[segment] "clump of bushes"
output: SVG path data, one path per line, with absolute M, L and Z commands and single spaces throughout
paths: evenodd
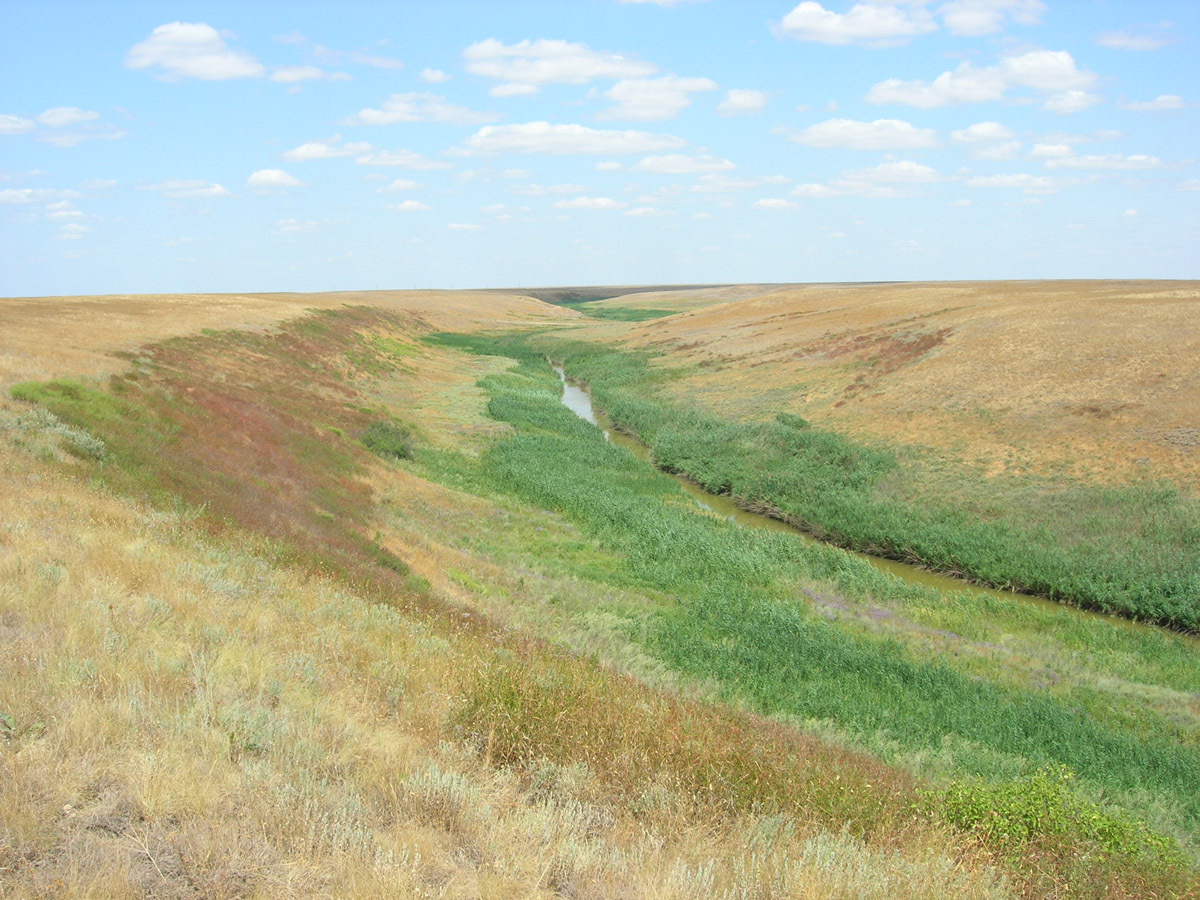
M 380 421 L 368 424 L 361 437 L 361 443 L 369 450 L 382 458 L 407 459 L 412 457 L 413 437 L 407 428 L 397 423 L 388 421 Z

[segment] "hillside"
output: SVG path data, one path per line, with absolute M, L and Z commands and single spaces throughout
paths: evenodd
M 0 891 L 6 896 L 219 897 L 1175 897 L 1198 889 L 1200 669 L 1194 637 L 1047 604 L 902 584 L 837 548 L 735 526 L 695 508 L 672 479 L 612 444 L 561 406 L 548 352 L 590 377 L 597 399 L 625 391 L 673 420 L 716 415 L 720 432 L 791 413 L 859 462 L 885 450 L 902 460 L 882 488 L 920 500 L 921 478 L 960 503 L 1028 476 L 1116 489 L 1148 473 L 1178 489 L 1170 514 L 1188 509 L 1198 451 L 1178 438 L 1199 395 L 1195 285 L 1081 284 L 702 288 L 615 296 L 601 306 L 679 313 L 626 322 L 494 291 L 0 299 L 0 774 Z

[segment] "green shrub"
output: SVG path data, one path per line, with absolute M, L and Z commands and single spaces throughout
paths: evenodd
M 413 440 L 411 433 L 403 426 L 393 422 L 382 421 L 372 423 L 366 427 L 361 437 L 361 442 L 367 449 L 384 458 L 405 459 L 412 458 Z

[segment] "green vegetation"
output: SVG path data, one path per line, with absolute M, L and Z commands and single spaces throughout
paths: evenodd
M 987 503 L 961 503 L 951 488 L 940 498 L 912 487 L 925 473 L 915 463 L 901 463 L 894 449 L 864 446 L 785 414 L 774 422 L 734 422 L 664 400 L 657 388 L 682 373 L 654 365 L 647 355 L 543 336 L 530 342 L 506 340 L 503 352 L 528 352 L 527 347 L 563 360 L 570 376 L 588 383 L 597 402 L 617 426 L 638 436 L 665 470 L 682 473 L 712 493 L 727 494 L 748 509 L 767 512 L 839 545 L 953 574 L 981 583 L 1015 590 L 1188 631 L 1200 631 L 1200 504 L 1167 484 L 1149 482 L 1117 487 L 997 480 L 987 486 Z
M 393 422 L 372 422 L 363 432 L 361 441 L 368 450 L 382 457 L 396 459 L 406 459 L 412 456 L 413 437 L 405 427 Z
M 609 550 L 626 559 L 628 576 L 676 601 L 661 606 L 635 629 L 635 640 L 690 681 L 716 685 L 722 698 L 790 721 L 829 724 L 844 738 L 896 763 L 938 756 L 944 774 L 980 776 L 999 783 L 1053 766 L 1069 766 L 1090 793 L 1142 809 L 1193 838 L 1200 830 L 1200 757 L 1193 729 L 1182 743 L 1167 736 L 1173 728 L 1156 716 L 1141 720 L 1109 716 L 1081 690 L 1062 697 L 969 677 L 942 661 L 919 658 L 896 641 L 847 630 L 821 618 L 798 600 L 808 584 L 832 583 L 842 597 L 890 599 L 901 607 L 936 604 L 932 590 L 904 585 L 840 550 L 778 534 L 745 530 L 685 508 L 675 483 L 604 438 L 557 402 L 557 383 L 541 358 L 523 340 L 441 336 L 440 343 L 480 353 L 504 353 L 520 361 L 509 373 L 485 379 L 491 415 L 516 427 L 516 435 L 493 445 L 476 466 L 476 482 L 563 514 Z M 816 434 L 813 469 L 825 477 L 839 470 L 851 490 L 891 464 L 885 455 L 855 448 L 836 436 L 782 424 L 794 438 Z M 632 395 L 614 390 L 637 413 Z
M 640 322 L 668 316 L 676 314 L 675 310 L 653 308 L 620 306 L 608 304 L 594 300 L 579 301 L 565 301 L 560 304 L 568 308 L 577 310 L 589 317 L 604 320 L 631 322 Z
M 324 723 L 303 739 L 305 762 L 269 775 L 356 772 L 361 754 L 400 753 L 409 772 L 398 782 L 389 763 L 372 762 L 369 800 L 342 799 L 361 816 L 368 855 L 408 803 L 424 824 L 463 838 L 468 855 L 496 843 L 484 827 L 496 810 L 541 811 L 552 797 L 587 813 L 589 834 L 702 834 L 705 856 L 741 828 L 842 835 L 839 853 L 861 862 L 925 839 L 956 861 L 999 859 L 1022 895 L 1171 897 L 1191 889 L 1200 833 L 1200 729 L 1188 705 L 1200 686 L 1198 654 L 1179 636 L 1085 620 L 1067 613 L 903 584 L 843 550 L 783 534 L 745 529 L 696 510 L 673 479 L 622 449 L 561 406 L 547 351 L 589 380 L 603 404 L 675 459 L 749 504 L 734 481 L 794 458 L 807 476 L 850 497 L 871 494 L 904 467 L 894 453 L 856 445 L 788 413 L 765 425 L 731 424 L 675 411 L 653 396 L 654 379 L 671 377 L 640 358 L 549 337 L 438 336 L 439 351 L 504 355 L 517 363 L 480 381 L 496 425 L 487 441 L 448 446 L 413 440 L 421 419 L 380 403 L 389 379 L 413 378 L 402 322 L 376 310 L 346 309 L 312 316 L 268 334 L 221 332 L 161 344 L 136 357 L 131 372 L 104 385 L 67 381 L 18 386 L 13 395 L 53 411 L 21 410 L 18 438 L 68 452 L 80 434 L 104 450 L 86 470 L 116 489 L 156 501 L 180 498 L 219 536 L 254 533 L 262 554 L 353 592 L 334 603 L 322 593 L 288 624 L 307 643 L 273 645 L 272 693 L 248 679 L 245 704 L 203 718 L 204 728 L 221 726 L 224 763 L 254 773 L 296 744 L 295 733 L 272 725 L 277 703 L 307 729 L 313 702 L 288 707 L 289 691 L 342 692 L 329 708 L 367 724 Z M 236 624 L 259 602 L 258 625 L 233 625 L 213 649 L 271 639 L 298 589 L 272 587 L 257 573 L 236 584 L 220 570 L 204 583 Z M 436 554 L 439 526 L 454 532 L 452 548 L 430 559 L 454 591 L 579 652 L 561 650 L 439 599 L 387 547 Z M 1030 671 L 1051 660 L 1063 675 L 1047 688 L 1031 683 Z M 419 767 L 416 746 L 439 746 L 441 769 Z M 141 589 L 117 592 L 116 608 L 155 601 Z M 387 508 L 413 481 L 422 483 L 415 506 Z M 500 783 L 522 786 L 519 799 L 492 800 Z M 402 715 L 413 730 L 400 740 L 388 731 Z M 240 655 L 219 669 L 241 679 Z M 1000 630 L 1015 635 L 1004 647 L 989 644 Z M 598 664 L 593 653 L 644 682 Z M 180 697 L 206 696 L 181 681 Z M 370 465 L 369 450 L 397 464 Z

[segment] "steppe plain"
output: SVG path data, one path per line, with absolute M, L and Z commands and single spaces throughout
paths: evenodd
M 1080 614 L 1070 605 L 898 586 L 838 550 L 751 536 L 693 510 L 668 479 L 624 457 L 558 407 L 549 356 L 601 392 L 648 391 L 660 412 L 687 411 L 737 430 L 783 417 L 830 436 L 841 454 L 890 460 L 869 490 L 916 505 L 939 503 L 970 520 L 1009 516 L 1062 500 L 1064 513 L 1039 524 L 1058 536 L 1068 515 L 1160 516 L 1140 539 L 1200 549 L 1200 283 L 1088 281 L 841 285 L 745 285 L 662 290 L 435 291 L 0 299 L 0 896 L 223 897 L 381 896 L 812 897 L 1196 897 L 1200 821 L 1200 658 L 1176 605 L 1172 629 Z M 617 500 L 573 474 L 625 484 Z M 1103 522 L 1070 541 L 1102 540 Z

